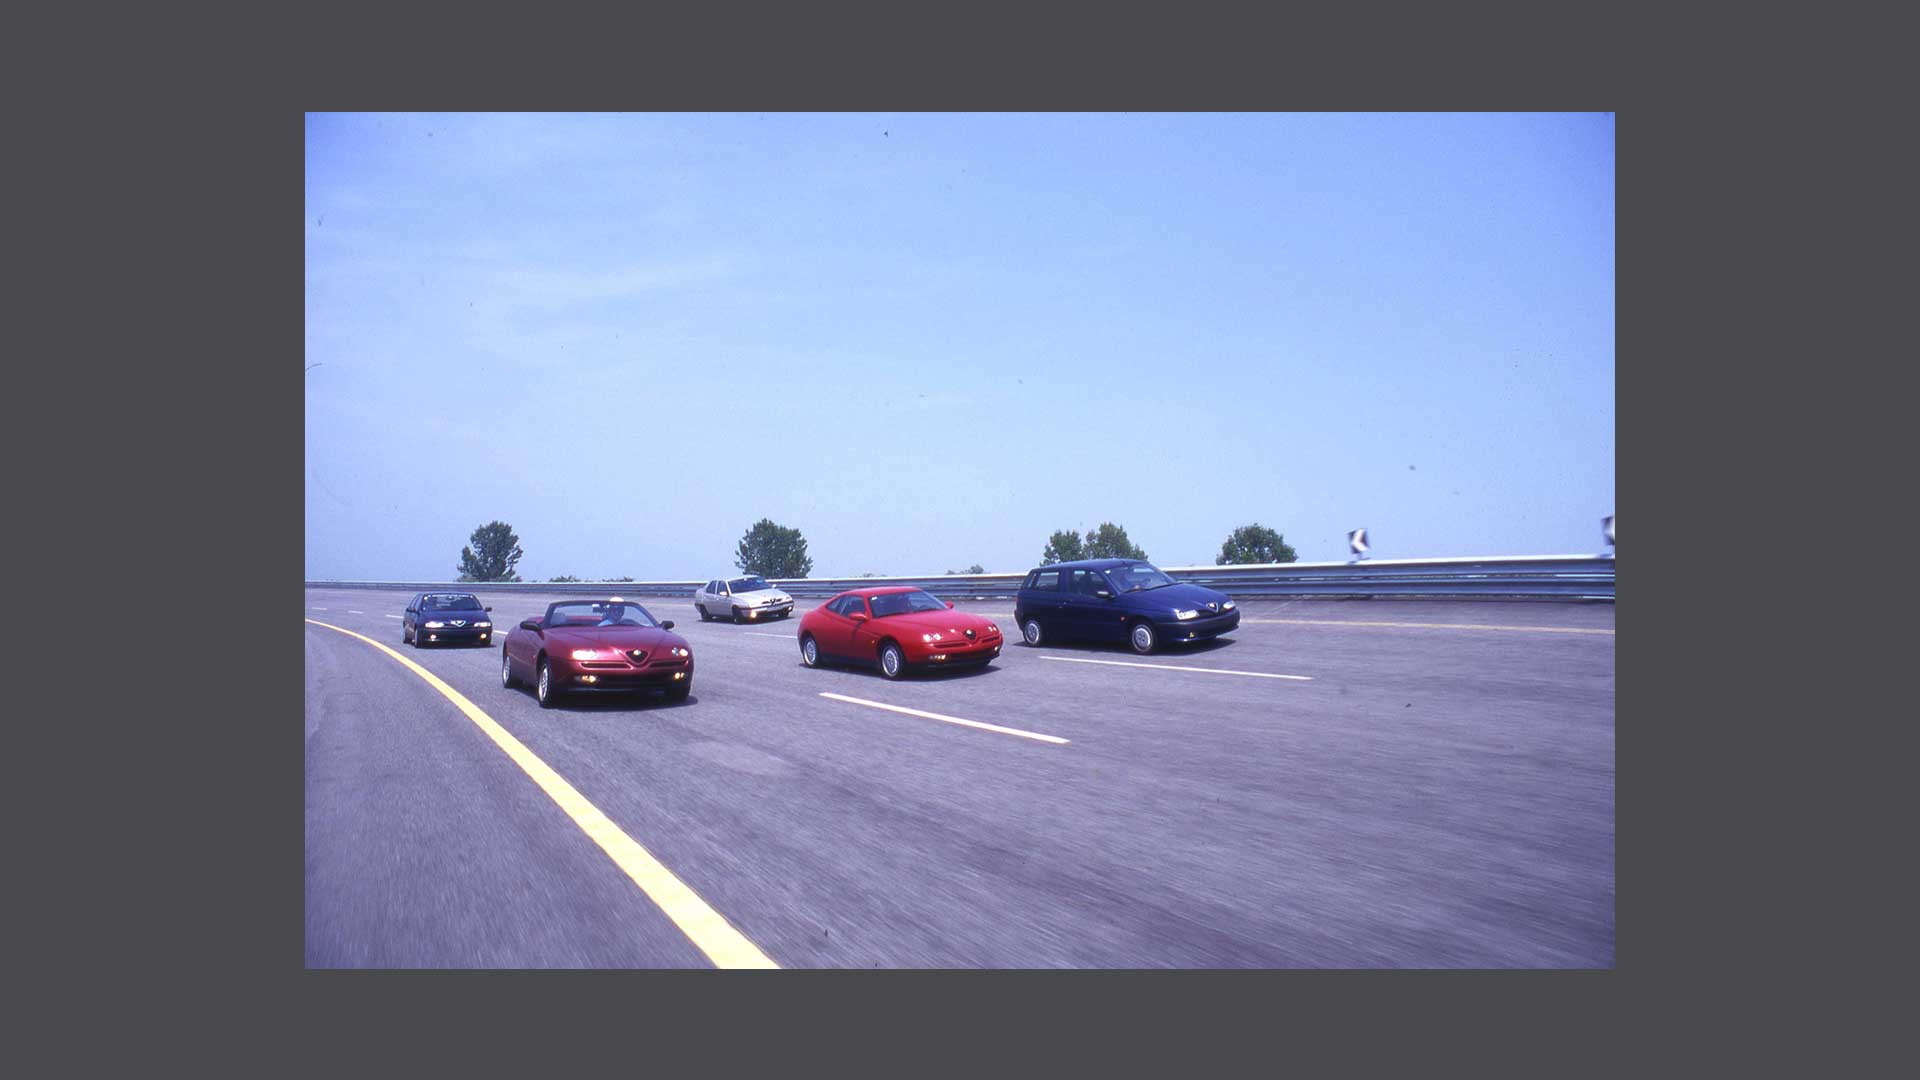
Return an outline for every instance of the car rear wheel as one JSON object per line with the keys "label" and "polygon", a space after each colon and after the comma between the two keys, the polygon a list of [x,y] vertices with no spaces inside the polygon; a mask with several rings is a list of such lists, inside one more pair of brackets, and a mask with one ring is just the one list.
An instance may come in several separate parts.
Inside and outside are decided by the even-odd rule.
{"label": "car rear wheel", "polygon": [[697,611],[702,622],[712,621],[712,617],[703,605],[696,604]]}
{"label": "car rear wheel", "polygon": [[1041,627],[1037,620],[1029,618],[1022,625],[1022,631],[1025,642],[1031,646],[1036,646],[1041,643],[1043,635]]}
{"label": "car rear wheel", "polygon": [[898,645],[888,641],[882,648],[879,655],[880,668],[883,674],[890,679],[896,679],[900,678],[905,669],[903,654]]}
{"label": "car rear wheel", "polygon": [[558,696],[557,688],[553,685],[551,666],[547,660],[543,659],[539,662],[535,691],[541,708],[552,708]]}
{"label": "car rear wheel", "polygon": [[501,678],[503,688],[510,689],[514,688],[517,682],[512,672],[510,659],[503,645],[502,653]]}
{"label": "car rear wheel", "polygon": [[1136,653],[1145,654],[1152,653],[1157,644],[1157,635],[1153,627],[1149,623],[1141,622],[1135,624],[1132,628],[1129,635],[1129,642]]}
{"label": "car rear wheel", "polygon": [[809,633],[801,638],[800,649],[804,665],[810,668],[817,667],[820,661],[817,640]]}

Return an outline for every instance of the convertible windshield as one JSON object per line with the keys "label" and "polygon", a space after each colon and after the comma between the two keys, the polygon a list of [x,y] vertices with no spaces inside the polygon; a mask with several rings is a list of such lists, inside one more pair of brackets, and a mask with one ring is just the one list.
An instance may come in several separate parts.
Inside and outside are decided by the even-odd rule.
{"label": "convertible windshield", "polygon": [[1132,563],[1111,568],[1107,573],[1118,589],[1122,592],[1140,591],[1173,585],[1177,583],[1163,572],[1147,563]]}
{"label": "convertible windshield", "polygon": [[435,611],[448,610],[480,610],[482,606],[475,596],[463,594],[427,594],[422,601],[422,609]]}
{"label": "convertible windshield", "polygon": [[868,597],[874,618],[905,613],[945,610],[946,604],[925,591],[916,590],[911,592],[879,594]]}
{"label": "convertible windshield", "polygon": [[546,628],[565,627],[602,627],[617,626],[654,627],[658,624],[644,608],[633,602],[609,601],[605,602],[580,602],[555,604],[549,608],[545,622]]}
{"label": "convertible windshield", "polygon": [[757,576],[752,576],[730,581],[729,588],[732,593],[738,593],[751,592],[772,589],[773,587],[765,578]]}

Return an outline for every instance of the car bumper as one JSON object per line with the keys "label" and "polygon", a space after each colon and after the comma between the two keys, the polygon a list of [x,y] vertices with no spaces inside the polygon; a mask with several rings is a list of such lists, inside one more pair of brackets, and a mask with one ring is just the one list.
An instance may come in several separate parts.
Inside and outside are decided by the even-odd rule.
{"label": "car bumper", "polygon": [[416,636],[430,644],[463,643],[473,643],[488,644],[492,641],[493,628],[454,628],[450,627],[437,629],[420,626],[415,629]]}
{"label": "car bumper", "polygon": [[1172,620],[1154,623],[1155,627],[1164,640],[1175,642],[1205,640],[1236,629],[1240,622],[1240,613],[1237,609],[1221,615],[1189,620]]}
{"label": "car bumper", "polygon": [[964,647],[945,645],[926,646],[925,651],[907,658],[909,665],[925,668],[950,668],[986,665],[999,656],[1004,643],[1004,638],[984,642],[966,643]]}
{"label": "car bumper", "polygon": [[557,685],[568,692],[597,693],[626,693],[665,690],[681,686],[690,686],[693,676],[693,662],[689,659],[645,663],[639,666],[601,661],[562,661],[554,664],[553,673]]}
{"label": "car bumper", "polygon": [[743,613],[750,621],[760,621],[789,615],[793,609],[794,603],[790,601],[779,604],[743,609]]}

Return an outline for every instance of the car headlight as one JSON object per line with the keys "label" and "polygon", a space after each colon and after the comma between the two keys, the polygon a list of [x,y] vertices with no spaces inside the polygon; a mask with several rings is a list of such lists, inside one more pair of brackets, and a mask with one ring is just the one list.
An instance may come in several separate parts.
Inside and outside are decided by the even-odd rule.
{"label": "car headlight", "polygon": [[1235,606],[1235,601],[1229,599],[1222,604],[1222,611],[1234,610]]}
{"label": "car headlight", "polygon": [[442,628],[445,625],[440,621],[429,621],[424,624],[427,628],[434,629]]}
{"label": "car headlight", "polygon": [[479,621],[473,624],[476,628],[485,629],[491,628],[492,625],[490,621]]}
{"label": "car headlight", "polygon": [[686,648],[676,646],[671,649],[671,655],[678,658],[683,658],[690,657],[690,650]]}
{"label": "car headlight", "polygon": [[1000,631],[996,623],[989,621],[987,624],[987,630],[991,633],[999,633]]}
{"label": "car headlight", "polygon": [[578,661],[593,660],[597,654],[595,649],[574,649],[570,654],[572,659]]}
{"label": "car headlight", "polygon": [[922,634],[923,642],[930,643],[942,640],[943,636],[941,633]]}
{"label": "car headlight", "polygon": [[1197,609],[1191,609],[1187,610],[1175,610],[1175,617],[1180,620],[1190,620],[1196,618],[1199,613]]}

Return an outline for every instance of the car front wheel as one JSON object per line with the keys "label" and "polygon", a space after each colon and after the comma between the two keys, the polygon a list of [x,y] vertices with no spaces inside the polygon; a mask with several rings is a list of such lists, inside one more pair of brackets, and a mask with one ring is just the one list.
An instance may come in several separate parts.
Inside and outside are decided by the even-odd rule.
{"label": "car front wheel", "polygon": [[539,663],[536,686],[536,696],[541,707],[546,708],[553,707],[558,696],[557,688],[553,684],[552,670],[549,662],[543,659]]}
{"label": "car front wheel", "polygon": [[743,622],[743,611],[740,607],[736,606],[731,609],[731,617],[733,622],[738,623]]}
{"label": "car front wheel", "polygon": [[1135,624],[1130,633],[1129,640],[1132,647],[1136,653],[1145,654],[1152,653],[1157,643],[1157,635],[1153,627],[1149,624],[1143,622]]}
{"label": "car front wheel", "polygon": [[1036,646],[1041,643],[1043,634],[1040,624],[1035,619],[1028,619],[1022,625],[1023,638],[1028,645]]}
{"label": "car front wheel", "polygon": [[905,669],[903,653],[896,644],[889,642],[882,649],[879,656],[880,667],[883,674],[889,679],[899,679]]}
{"label": "car front wheel", "polygon": [[413,643],[416,649],[422,649],[426,648],[426,641],[425,637],[422,633],[420,627],[416,626],[414,630],[414,634]]}

